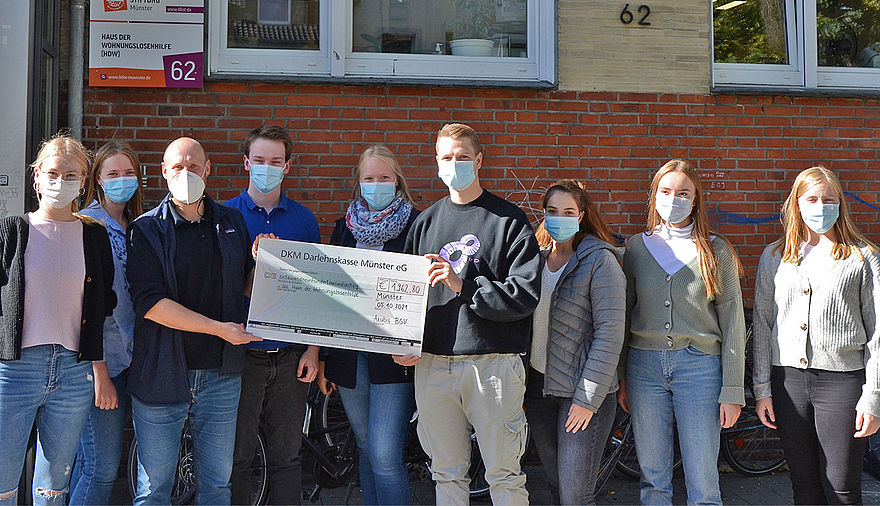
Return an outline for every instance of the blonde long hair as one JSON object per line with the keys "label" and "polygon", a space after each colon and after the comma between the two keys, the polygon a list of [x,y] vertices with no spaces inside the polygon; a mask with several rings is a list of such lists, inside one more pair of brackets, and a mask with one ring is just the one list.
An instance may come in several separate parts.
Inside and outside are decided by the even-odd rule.
{"label": "blonde long hair", "polygon": [[730,249],[738,271],[742,276],[742,266],[738,257],[730,242],[725,238],[710,228],[706,205],[699,177],[695,169],[688,161],[673,159],[664,164],[653,177],[648,204],[647,234],[651,234],[657,226],[661,224],[661,218],[655,207],[656,195],[660,180],[667,174],[671,172],[680,172],[685,174],[693,184],[695,188],[694,200],[690,216],[694,225],[691,235],[696,244],[699,260],[700,274],[706,288],[708,298],[714,298],[722,290],[717,258],[709,236],[714,235],[721,239]]}
{"label": "blonde long hair", "polygon": [[[80,167],[83,179],[87,176],[90,164],[90,157],[88,152],[80,142],[71,136],[59,133],[48,139],[43,142],[35,159],[29,166],[37,171],[48,158],[55,156],[72,158]],[[79,207],[79,198],[75,198],[71,204],[72,213],[78,211]],[[39,202],[41,195],[39,189],[39,185],[35,176],[34,181],[34,189]]]}
{"label": "blonde long hair", "polygon": [[877,252],[877,247],[856,229],[852,221],[839,179],[832,171],[822,166],[815,166],[801,171],[796,177],[789,195],[782,206],[781,221],[784,228],[784,235],[775,243],[773,253],[781,253],[782,261],[796,264],[801,261],[800,244],[807,241],[809,234],[801,215],[798,199],[816,184],[825,183],[833,189],[839,201],[839,216],[832,228],[836,234],[836,240],[832,250],[832,258],[836,260],[848,258],[854,248],[860,255],[859,246],[866,246],[873,252]]}
{"label": "blonde long hair", "polygon": [[390,149],[383,145],[375,145],[366,149],[359,158],[359,162],[354,174],[353,196],[353,200],[358,202],[362,197],[360,187],[361,170],[367,160],[374,158],[381,160],[391,168],[397,177],[397,187],[402,196],[404,201],[414,205],[415,204],[400,166]]}

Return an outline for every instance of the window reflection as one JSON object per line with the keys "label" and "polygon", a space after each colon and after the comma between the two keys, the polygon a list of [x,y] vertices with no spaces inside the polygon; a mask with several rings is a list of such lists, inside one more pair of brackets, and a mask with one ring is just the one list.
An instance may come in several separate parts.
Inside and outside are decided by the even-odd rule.
{"label": "window reflection", "polygon": [[528,56],[526,39],[527,27],[527,0],[353,0],[352,47],[353,52],[383,53],[428,54],[470,56],[522,57]]}
{"label": "window reflection", "polygon": [[869,67],[880,68],[880,0],[817,0],[817,26],[818,60],[820,66],[837,67]]}
{"label": "window reflection", "polygon": [[317,50],[319,46],[319,0],[228,0],[228,39],[227,44],[229,48],[255,48]]}
{"label": "window reflection", "polygon": [[714,62],[719,63],[789,64],[784,0],[713,0],[714,34]]}

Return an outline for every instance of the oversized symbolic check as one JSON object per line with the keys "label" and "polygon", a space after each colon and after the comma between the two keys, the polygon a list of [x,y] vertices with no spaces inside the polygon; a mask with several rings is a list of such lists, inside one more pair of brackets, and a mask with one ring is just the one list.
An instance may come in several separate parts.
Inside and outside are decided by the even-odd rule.
{"label": "oversized symbolic check", "polygon": [[273,239],[260,239],[247,325],[248,331],[259,337],[283,341],[383,353],[420,355],[426,310],[428,260],[420,256]]}

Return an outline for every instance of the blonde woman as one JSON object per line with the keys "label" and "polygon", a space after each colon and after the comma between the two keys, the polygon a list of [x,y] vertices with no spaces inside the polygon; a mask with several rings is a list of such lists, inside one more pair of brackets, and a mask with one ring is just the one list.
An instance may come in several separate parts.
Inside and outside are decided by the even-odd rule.
{"label": "blonde woman", "polygon": [[699,178],[693,166],[683,160],[671,160],[661,167],[652,180],[646,231],[630,238],[623,262],[627,285],[626,375],[618,394],[619,403],[632,414],[637,455],[642,474],[640,500],[646,504],[672,504],[673,418],[677,423],[689,504],[721,504],[717,465],[720,428],[734,425],[744,404],[743,382],[744,366],[744,320],[739,275],[741,268],[736,254],[728,241],[710,229]]}
{"label": "blonde woman", "polygon": [[17,489],[31,428],[36,420],[37,432],[37,456],[33,486],[33,504],[63,504],[80,436],[94,396],[92,360],[102,360],[102,336],[105,317],[111,315],[116,303],[113,287],[114,269],[110,244],[104,227],[93,220],[74,214],[89,166],[88,154],[79,142],[67,136],[56,136],[43,144],[32,167],[40,208],[24,216],[7,217],[0,221],[0,247],[3,251],[0,303],[3,321],[0,334],[0,504],[16,504]]}
{"label": "blonde woman", "polygon": [[789,466],[795,504],[860,504],[862,460],[868,436],[876,432],[880,424],[880,371],[877,317],[880,300],[880,260],[877,248],[853,226],[837,175],[823,167],[812,167],[799,173],[782,208],[783,236],[763,251],[757,273],[754,320],[754,384],[757,413],[765,425],[778,429]]}
{"label": "blonde woman", "polygon": [[[359,470],[364,504],[408,504],[410,500],[410,483],[403,459],[403,453],[410,420],[415,409],[412,368],[395,364],[390,355],[328,348],[319,368],[318,384],[325,393],[338,386],[341,398],[357,442],[360,457]],[[352,201],[345,216],[338,219],[329,242],[333,245],[398,252],[402,252],[409,229],[419,212],[415,207],[400,166],[393,154],[387,147],[379,145],[368,148],[361,156],[356,170]]]}
{"label": "blonde woman", "polygon": [[95,399],[83,431],[71,480],[70,504],[108,504],[113,485],[116,479],[122,448],[123,430],[130,412],[130,398],[126,390],[127,370],[131,361],[135,315],[132,305],[125,273],[127,257],[125,239],[126,228],[131,221],[142,213],[141,172],[137,155],[128,144],[115,140],[103,145],[97,151],[88,176],[88,188],[85,201],[90,203],[81,213],[102,223],[108,233],[113,254],[114,270],[113,288],[118,302],[111,318],[105,319],[103,341],[104,360],[93,362],[95,386]]}

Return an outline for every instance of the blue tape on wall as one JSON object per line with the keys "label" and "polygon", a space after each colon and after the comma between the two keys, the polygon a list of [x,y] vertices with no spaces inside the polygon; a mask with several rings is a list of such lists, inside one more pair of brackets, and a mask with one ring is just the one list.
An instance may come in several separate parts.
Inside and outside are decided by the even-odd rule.
{"label": "blue tape on wall", "polygon": [[[771,216],[753,218],[741,215],[736,213],[725,211],[717,207],[709,210],[709,214],[713,221],[717,223],[750,224],[759,224],[771,222],[778,222],[780,219],[780,214],[776,214]],[[844,192],[845,195],[875,210],[880,211],[880,206],[872,204],[864,200],[857,195],[850,192]]]}

